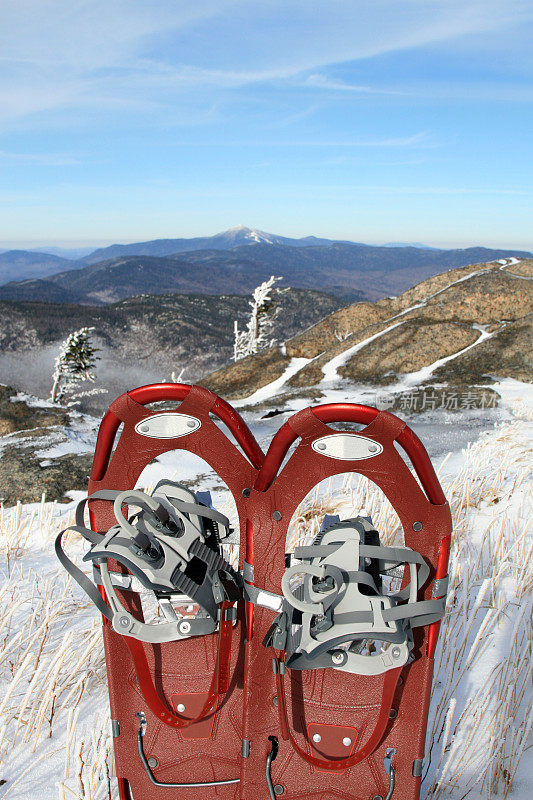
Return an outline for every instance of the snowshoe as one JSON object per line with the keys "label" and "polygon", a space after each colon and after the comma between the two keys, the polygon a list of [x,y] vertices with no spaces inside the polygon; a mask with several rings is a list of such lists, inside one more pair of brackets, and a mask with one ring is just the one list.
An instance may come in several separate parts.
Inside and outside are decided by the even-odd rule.
{"label": "snowshoe", "polygon": [[[416,800],[419,796],[434,653],[440,619],[444,611],[451,526],[450,512],[426,451],[414,433],[394,415],[364,406],[334,403],[298,412],[280,429],[272,441],[252,491],[244,573],[247,614],[244,739],[240,797],[334,800]],[[314,542],[297,548],[289,558],[285,553],[287,531],[294,512],[310,490],[324,479],[350,471],[366,476],[383,491],[397,513],[403,529],[405,546],[384,547],[370,518],[328,519]],[[390,576],[403,564],[403,584],[394,592],[384,590]],[[360,423],[367,426],[360,432],[332,429],[326,422]],[[397,449],[402,448],[415,468],[413,474]],[[299,438],[299,442],[287,460],[288,449]]]}
{"label": "snowshoe", "polygon": [[[117,398],[101,422],[89,487],[89,497],[78,509],[75,528],[92,544],[84,560],[93,565],[95,584],[66,557],[59,536],[55,552],[102,613],[116,765],[121,800],[155,800],[159,798],[239,797],[242,711],[242,579],[223,554],[223,543],[230,530],[228,519],[210,505],[209,497],[168,480],[159,481],[151,495],[134,489],[141,472],[154,458],[169,450],[186,450],[203,458],[226,483],[236,503],[241,531],[246,530],[248,492],[242,490],[253,485],[264,455],[238,414],[219,397],[200,387],[177,384],[163,384],[138,388]],[[157,612],[153,621],[145,618],[139,588],[155,599]],[[145,405],[161,401],[182,401],[177,409],[149,410]],[[240,449],[222,432],[209,415],[217,416],[231,432]],[[91,529],[84,526],[83,507],[89,502]],[[121,422],[123,428],[114,451],[113,444]]]}

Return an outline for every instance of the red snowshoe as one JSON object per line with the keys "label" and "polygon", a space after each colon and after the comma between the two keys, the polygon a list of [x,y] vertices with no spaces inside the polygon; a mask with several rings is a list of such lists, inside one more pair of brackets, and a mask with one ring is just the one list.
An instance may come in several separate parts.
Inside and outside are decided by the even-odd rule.
{"label": "red snowshoe", "polygon": [[[60,536],[55,547],[61,560],[105,615],[103,628],[117,772],[121,800],[156,800],[160,798],[240,797],[239,785],[242,741],[243,669],[243,635],[240,573],[226,561],[221,546],[229,530],[229,521],[209,505],[208,499],[168,480],[159,481],[151,496],[133,490],[143,469],[156,457],[169,450],[185,450],[202,457],[225,482],[235,500],[242,532],[246,525],[246,487],[252,486],[264,455],[240,417],[226,402],[201,387],[169,384],[142,387],[118,397],[101,422],[89,487],[91,532],[83,526],[83,509],[78,513],[77,528],[93,545],[84,560],[92,562],[99,590],[63,555]],[[132,580],[154,594],[163,621],[145,622],[139,594]],[[155,410],[144,407],[158,401],[183,401],[175,410]],[[228,428],[242,452],[222,431],[209,416],[214,415]],[[114,450],[114,441],[121,422],[124,426]],[[126,507],[137,512],[128,519]]]}
{"label": "red snowshoe", "polygon": [[[241,418],[227,403],[205,389],[176,384],[140,387],[118,398],[105,416],[100,429],[89,489],[91,530],[84,527],[82,506],[74,526],[92,545],[84,560],[91,562],[99,589],[65,556],[58,536],[57,555],[102,612],[120,799],[146,800],[217,797],[256,800],[279,797],[360,800],[416,800],[419,795],[434,651],[444,604],[451,525],[449,509],[424,447],[412,431],[394,415],[356,404],[329,404],[297,413],[277,432],[265,457]],[[364,474],[382,490],[398,514],[404,532],[405,546],[384,546],[369,516],[346,519],[326,517],[318,536],[286,555],[287,531],[294,512],[307,493],[323,479],[347,472]],[[201,456],[225,482],[234,498],[247,547],[241,546],[241,573],[228,559],[223,546],[231,527],[227,518],[211,506],[208,497],[164,478],[149,495],[134,489],[141,471],[159,454],[179,448]],[[160,620],[145,619],[138,587],[156,597]],[[175,410],[154,410],[143,406],[161,400],[183,401]],[[332,429],[328,421],[366,424],[362,431]],[[239,446],[239,450],[210,418],[211,413],[226,425]],[[405,566],[402,586],[391,592],[391,577]],[[414,466],[415,477],[396,448],[401,447]],[[113,444],[121,421],[124,426],[114,451]],[[300,441],[287,460],[288,449],[299,437]]]}
{"label": "red snowshoe", "polygon": [[[241,798],[265,798],[373,800],[415,800],[419,796],[435,644],[444,605],[451,526],[450,511],[424,447],[414,433],[393,414],[354,404],[330,404],[300,411],[284,424],[272,441],[252,492],[244,578],[248,605],[248,636],[246,660],[244,737],[247,757],[243,759]],[[284,552],[290,519],[304,497],[321,480],[345,472],[354,472],[366,476],[385,493],[398,515],[404,531],[405,547],[383,547],[370,519],[362,517],[346,520],[328,519],[313,543],[296,548],[289,561]],[[407,565],[403,588],[392,595],[383,591],[383,578],[400,565]],[[332,429],[327,423],[364,423],[367,427],[357,433]],[[399,445],[413,463],[415,478],[395,446]],[[283,466],[289,448],[299,438],[298,446]]]}

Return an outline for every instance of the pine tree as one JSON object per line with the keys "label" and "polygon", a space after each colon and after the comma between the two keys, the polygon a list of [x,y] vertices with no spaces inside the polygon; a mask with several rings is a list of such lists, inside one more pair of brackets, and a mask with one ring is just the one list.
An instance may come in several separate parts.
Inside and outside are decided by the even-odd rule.
{"label": "pine tree", "polygon": [[276,317],[280,310],[277,304],[277,298],[271,294],[278,295],[288,290],[275,288],[275,284],[283,278],[271,276],[269,280],[264,282],[254,290],[250,303],[251,313],[245,329],[241,331],[235,319],[234,326],[234,349],[233,360],[236,361],[270,347],[275,343],[275,339],[269,337],[272,328]]}
{"label": "pine tree", "polygon": [[52,378],[53,382],[51,393],[51,401],[60,403],[67,395],[71,395],[81,382],[89,381],[94,382],[96,377],[93,371],[96,365],[98,348],[94,347],[91,341],[90,334],[94,328],[84,327],[69,335],[61,346],[60,352],[55,361],[54,370]]}

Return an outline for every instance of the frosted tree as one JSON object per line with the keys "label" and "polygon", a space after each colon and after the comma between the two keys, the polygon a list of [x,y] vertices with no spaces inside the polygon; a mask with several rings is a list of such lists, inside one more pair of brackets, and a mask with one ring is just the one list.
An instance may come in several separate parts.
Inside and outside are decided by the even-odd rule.
{"label": "frosted tree", "polygon": [[[84,327],[68,335],[66,340],[62,343],[60,351],[55,361],[54,370],[52,378],[53,382],[50,398],[52,402],[61,402],[68,395],[70,400],[83,395],[74,395],[74,391],[78,388],[81,383],[87,381],[94,382],[96,378],[94,371],[96,365],[98,348],[94,347],[91,341],[91,332],[94,328]],[[94,390],[83,394],[100,393],[104,390]]]}
{"label": "frosted tree", "polygon": [[271,276],[269,280],[265,281],[254,290],[250,303],[251,313],[245,328],[241,332],[237,321],[234,322],[234,349],[233,360],[237,361],[249,355],[254,354],[271,346],[275,341],[270,335],[275,319],[279,311],[276,296],[288,290],[281,290],[275,286],[283,278]]}

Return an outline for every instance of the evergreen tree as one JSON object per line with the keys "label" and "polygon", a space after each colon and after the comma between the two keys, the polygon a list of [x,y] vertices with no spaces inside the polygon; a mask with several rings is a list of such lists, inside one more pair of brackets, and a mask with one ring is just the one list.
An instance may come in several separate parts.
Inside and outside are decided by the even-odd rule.
{"label": "evergreen tree", "polygon": [[53,376],[53,384],[51,392],[51,401],[60,403],[66,396],[71,395],[81,382],[89,381],[94,382],[96,377],[93,371],[96,365],[98,348],[94,347],[91,341],[90,333],[94,328],[84,327],[68,335],[66,340],[62,343],[60,352],[55,361]]}

